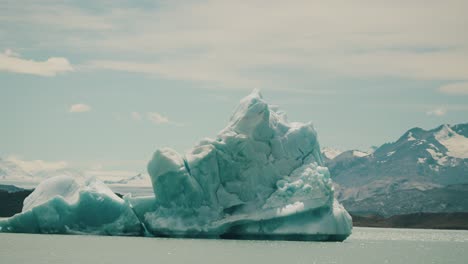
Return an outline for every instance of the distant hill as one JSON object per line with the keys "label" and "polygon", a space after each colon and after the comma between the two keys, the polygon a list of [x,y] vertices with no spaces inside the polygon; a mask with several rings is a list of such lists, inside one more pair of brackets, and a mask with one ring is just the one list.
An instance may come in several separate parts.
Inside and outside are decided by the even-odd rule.
{"label": "distant hill", "polygon": [[449,229],[468,230],[468,213],[463,212],[461,213],[417,213],[402,215],[397,215],[387,218],[376,215],[369,215],[365,216],[353,215],[353,226],[366,227],[400,228],[413,228],[436,229]]}
{"label": "distant hill", "polygon": [[20,212],[22,208],[24,199],[33,191],[31,190],[22,189],[14,186],[8,185],[0,185],[0,217],[8,217]]}

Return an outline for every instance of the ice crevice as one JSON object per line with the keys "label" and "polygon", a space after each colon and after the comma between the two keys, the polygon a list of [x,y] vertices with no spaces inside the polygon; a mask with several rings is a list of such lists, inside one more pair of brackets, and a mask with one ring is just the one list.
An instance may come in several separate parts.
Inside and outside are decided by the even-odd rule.
{"label": "ice crevice", "polygon": [[[75,233],[117,235],[143,235],[175,237],[241,238],[256,239],[325,240],[341,241],[351,234],[352,226],[351,217],[335,199],[328,169],[323,166],[317,134],[311,123],[288,122],[285,114],[265,101],[259,91],[255,90],[240,102],[226,127],[213,139],[204,139],[183,155],[169,148],[157,149],[147,166],[155,196],[143,197],[133,197],[129,195],[119,198],[104,184],[95,179],[79,182],[67,176],[52,178],[40,184],[27,200],[30,201],[20,214],[0,221],[0,232],[54,233]],[[68,185],[71,189],[63,187]]]}

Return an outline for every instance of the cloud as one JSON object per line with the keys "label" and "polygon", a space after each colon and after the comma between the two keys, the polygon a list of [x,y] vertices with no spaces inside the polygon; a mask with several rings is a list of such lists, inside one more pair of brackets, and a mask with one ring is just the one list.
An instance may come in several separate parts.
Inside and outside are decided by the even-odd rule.
{"label": "cloud", "polygon": [[439,92],[452,95],[468,95],[468,82],[462,82],[458,83],[455,83],[449,84],[439,87]]}
{"label": "cloud", "polygon": [[[259,1],[200,0],[192,2],[178,1],[166,1],[155,8],[119,2],[119,8],[115,8],[106,2],[93,3],[91,8],[75,7],[72,2],[54,1],[39,4],[9,3],[9,8],[0,8],[0,23],[8,25],[21,25],[30,28],[26,36],[31,37],[46,48],[55,47],[88,55],[99,53],[98,58],[82,61],[80,69],[122,71],[152,75],[160,78],[215,83],[217,87],[236,86],[250,87],[275,86],[292,88],[295,82],[307,81],[310,76],[327,75],[335,77],[392,77],[422,80],[468,80],[468,34],[460,34],[468,23],[466,13],[468,2],[455,0],[441,1],[374,1],[370,0],[342,1]],[[288,73],[300,73],[305,77],[291,78],[289,74],[278,74],[278,70]],[[9,35],[18,34],[13,27],[5,27],[4,31]],[[48,30],[47,36],[34,32],[42,32],[46,26]],[[437,17],[431,12],[427,10],[437,10]]]}
{"label": "cloud", "polygon": [[168,124],[180,127],[185,126],[185,124],[169,120],[169,118],[157,112],[148,112],[147,115],[148,120],[156,124]]}
{"label": "cloud", "polygon": [[[147,112],[146,115],[146,120],[147,120],[155,124],[161,125],[164,124],[168,124],[176,126],[184,126],[184,124],[170,120],[169,119],[168,117],[160,113],[156,112]],[[142,113],[135,111],[130,113],[131,120],[132,119],[138,121],[142,121],[144,117],[144,114],[140,114]]]}
{"label": "cloud", "polygon": [[44,61],[38,61],[23,59],[19,56],[19,54],[7,48],[3,53],[0,53],[0,71],[11,72],[15,73],[28,74],[40,76],[44,76],[48,77],[55,76],[60,73],[70,72],[74,70],[72,66],[66,58],[60,57],[51,57]]}
{"label": "cloud", "polygon": [[[130,52],[145,54],[144,59],[135,58],[126,60],[102,60],[88,62],[97,69],[137,72],[165,78],[209,82],[250,86],[275,85],[270,79],[276,74],[268,69],[279,67],[287,71],[304,71],[308,73],[319,73],[324,72],[344,76],[373,77],[378,76],[429,80],[468,79],[468,38],[459,34],[459,30],[468,20],[460,11],[462,3],[440,3],[433,1],[426,3],[405,3],[399,0],[387,3],[368,1],[354,1],[350,3],[338,3],[331,1],[296,1],[292,4],[274,0],[266,4],[260,1],[239,2],[223,1],[199,1],[191,6],[174,4],[155,10],[121,10],[116,16],[126,15],[137,17],[130,34],[109,35],[94,41],[95,47],[126,54]],[[153,17],[158,17],[161,26],[144,27]],[[437,10],[442,15],[435,19],[422,10]],[[238,12],[244,14],[241,21],[237,16]],[[393,17],[396,13],[399,18],[397,22]],[[114,28],[120,28],[117,21]]]}
{"label": "cloud", "polygon": [[209,61],[203,62],[203,59],[195,61],[188,59],[183,60],[175,60],[172,62],[166,61],[152,62],[152,63],[141,61],[107,60],[96,60],[88,61],[84,64],[79,66],[81,70],[105,70],[120,71],[134,73],[140,73],[164,78],[172,80],[185,80],[201,82],[211,82],[228,84],[241,85],[247,87],[258,86],[259,82],[252,78],[244,78],[234,71],[230,71],[216,65],[212,65]]}
{"label": "cloud", "polygon": [[148,112],[147,115],[148,120],[156,124],[165,124],[170,123],[169,119],[161,114],[157,112]]}
{"label": "cloud", "polygon": [[435,108],[426,112],[427,115],[430,116],[438,116],[436,117],[444,116],[447,112],[448,111],[444,108],[440,107],[436,108]]}
{"label": "cloud", "polygon": [[88,112],[92,110],[91,106],[84,104],[74,104],[70,106],[69,111],[71,113],[75,113]]}
{"label": "cloud", "polygon": [[132,112],[131,113],[131,118],[134,120],[141,121],[142,119],[142,117],[140,113],[138,112],[134,112],[136,111]]}
{"label": "cloud", "polygon": [[23,160],[19,157],[15,156],[10,156],[5,159],[15,164],[23,169],[29,173],[35,173],[43,171],[54,171],[68,168],[68,163],[64,161],[51,162],[40,160],[30,160],[32,161]]}
{"label": "cloud", "polygon": [[135,171],[119,170],[110,170],[96,169],[86,170],[86,174],[92,176],[100,178],[100,179],[113,178],[117,177],[118,178],[128,178],[132,176],[139,174]]}
{"label": "cloud", "polygon": [[9,57],[18,57],[20,56],[19,53],[17,53],[10,49],[6,49],[4,52],[4,56],[5,55]]}

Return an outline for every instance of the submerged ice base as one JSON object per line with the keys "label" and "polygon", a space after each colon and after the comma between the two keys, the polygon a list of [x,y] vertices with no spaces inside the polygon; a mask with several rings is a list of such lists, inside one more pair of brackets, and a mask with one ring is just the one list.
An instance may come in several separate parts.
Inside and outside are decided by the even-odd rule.
{"label": "submerged ice base", "polygon": [[[0,220],[1,231],[47,233],[95,233],[115,235],[129,235],[142,234],[167,237],[194,237],[227,238],[341,241],[350,235],[352,227],[351,217],[335,199],[328,168],[324,167],[316,133],[311,123],[289,123],[284,113],[266,103],[258,91],[255,91],[240,102],[227,127],[221,131],[215,139],[204,139],[184,155],[168,148],[157,150],[148,165],[148,169],[155,195],[151,197],[135,198],[128,196],[121,199],[110,192],[104,184],[94,181],[81,185],[76,183],[71,192],[61,190],[61,184],[44,182],[27,199],[22,213],[6,220]],[[96,214],[91,214],[82,208],[93,208]],[[52,181],[62,181],[59,176]],[[102,208],[102,213],[94,208]]]}

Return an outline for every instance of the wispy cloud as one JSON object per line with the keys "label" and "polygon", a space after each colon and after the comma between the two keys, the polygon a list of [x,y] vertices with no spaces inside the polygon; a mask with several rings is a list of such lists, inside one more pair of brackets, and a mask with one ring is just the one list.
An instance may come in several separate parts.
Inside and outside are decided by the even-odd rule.
{"label": "wispy cloud", "polygon": [[148,120],[156,124],[165,124],[170,123],[169,118],[157,112],[148,112],[147,115]]}
{"label": "wispy cloud", "polygon": [[19,54],[7,48],[3,53],[0,53],[0,71],[4,71],[9,72],[34,75],[52,77],[50,76],[55,76],[60,73],[69,72],[74,70],[72,66],[66,58],[60,57],[51,57],[44,61],[37,61],[25,59],[21,58]]}
{"label": "wispy cloud", "polygon": [[439,89],[438,90],[443,93],[453,95],[468,95],[468,82],[462,82],[458,83],[455,83],[449,84],[439,87]]}
{"label": "wispy cloud", "polygon": [[184,124],[171,120],[165,115],[158,112],[149,112],[143,113],[136,111],[132,111],[134,112],[130,112],[130,118],[133,120],[137,121],[141,121],[145,120],[154,124],[161,125],[165,125],[165,124],[177,126],[184,126]]}
{"label": "wispy cloud", "polygon": [[[279,67],[287,71],[323,72],[345,76],[372,77],[376,76],[406,78],[421,80],[443,80],[454,79],[463,80],[468,78],[468,37],[460,36],[459,31],[468,20],[460,10],[468,8],[468,4],[452,1],[441,3],[434,1],[422,3],[395,1],[383,3],[363,0],[350,3],[323,1],[297,1],[291,2],[272,1],[267,4],[261,1],[236,2],[222,1],[199,1],[195,4],[182,4],[175,2],[158,9],[138,10],[122,9],[108,16],[116,29],[123,28],[118,19],[126,16],[137,18],[128,33],[122,32],[93,40],[94,48],[126,54],[130,52],[141,54],[127,60],[101,60],[88,62],[96,69],[136,72],[172,79],[222,83],[223,87],[228,85],[257,86],[276,85],[271,80],[272,76],[278,77],[272,69]],[[145,27],[154,17],[158,17],[161,26]],[[435,19],[423,10],[437,10],[441,15]],[[240,13],[244,14],[241,21],[236,15]],[[89,46],[86,39],[80,45]],[[396,13],[400,17],[397,21],[393,18]]]}
{"label": "wispy cloud", "polygon": [[26,171],[30,173],[34,173],[42,171],[52,171],[69,168],[68,167],[68,163],[64,161],[59,161],[55,162],[40,160],[24,160],[17,156],[13,155],[8,157],[5,159],[19,166]]}
{"label": "wispy cloud", "polygon": [[185,126],[185,124],[171,120],[166,116],[160,113],[156,112],[147,112],[146,114],[147,120],[155,124],[161,125],[162,124],[167,124],[179,127]]}
{"label": "wispy cloud", "polygon": [[131,112],[131,117],[133,120],[140,121],[142,120],[142,117],[140,113],[135,111],[133,112]]}
{"label": "wispy cloud", "polygon": [[[459,33],[468,24],[467,1],[381,1],[359,0],[348,2],[299,0],[295,1],[216,1],[203,0],[191,2],[167,1],[155,8],[121,4],[119,9],[101,3],[92,11],[59,1],[32,5],[10,2],[10,7],[0,11],[0,18],[2,22],[15,24],[19,22],[32,28],[52,28],[47,36],[37,34],[33,36],[43,45],[91,54],[100,53],[96,58],[83,61],[80,69],[123,71],[153,75],[160,78],[217,83],[217,87],[236,86],[248,87],[279,86],[274,77],[290,84],[288,89],[295,84],[288,74],[278,75],[278,68],[284,72],[297,71],[308,77],[312,75],[325,73],[335,76],[382,77],[392,77],[422,80],[468,80],[468,35]],[[437,17],[426,10],[437,10]],[[88,34],[81,34],[84,28]]]}
{"label": "wispy cloud", "polygon": [[100,169],[96,170],[90,169],[92,170],[87,170],[86,173],[88,175],[97,177],[101,179],[112,178],[128,178],[132,176],[139,174],[135,171],[119,170],[108,170]]}
{"label": "wispy cloud", "polygon": [[91,111],[92,107],[86,104],[81,104],[81,103],[79,104],[74,104],[70,106],[69,111],[71,113],[78,113],[87,112]]}
{"label": "wispy cloud", "polygon": [[244,87],[255,87],[261,84],[255,78],[244,78],[236,72],[238,71],[225,69],[219,65],[213,63],[208,60],[204,61],[202,57],[198,60],[190,59],[174,59],[171,61],[164,60],[155,62],[112,60],[96,60],[88,61],[79,66],[81,70],[107,70],[146,74],[172,80],[184,80],[202,82],[209,82],[220,83],[228,85],[240,85]]}
{"label": "wispy cloud", "polygon": [[432,116],[438,116],[436,117],[444,116],[447,112],[448,111],[444,108],[440,107],[436,108],[430,110],[426,112],[427,115]]}

